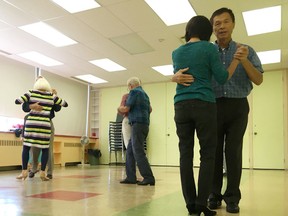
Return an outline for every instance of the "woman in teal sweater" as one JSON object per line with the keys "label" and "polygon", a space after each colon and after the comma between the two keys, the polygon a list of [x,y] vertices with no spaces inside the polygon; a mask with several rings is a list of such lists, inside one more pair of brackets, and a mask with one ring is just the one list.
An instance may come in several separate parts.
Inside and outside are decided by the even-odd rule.
{"label": "woman in teal sweater", "polygon": [[[211,85],[212,78],[223,85],[233,74],[239,62],[236,58],[232,61],[227,72],[221,62],[217,51],[214,45],[209,42],[212,32],[212,27],[208,19],[203,16],[195,16],[187,23],[186,30],[185,39],[187,43],[174,50],[172,54],[174,73],[181,69],[189,68],[186,73],[193,75],[194,79],[193,84],[186,86],[177,84],[174,100],[175,115],[174,119],[176,124],[177,132],[179,139],[180,163],[180,171],[182,191],[189,214],[196,214],[200,215],[203,212],[205,216],[216,215],[216,212],[207,208],[207,200],[212,184],[216,145],[217,145],[217,137],[216,108],[215,97]],[[194,136],[196,130],[200,145],[200,161],[201,159],[198,181],[198,194],[196,191],[193,169],[194,145]]]}

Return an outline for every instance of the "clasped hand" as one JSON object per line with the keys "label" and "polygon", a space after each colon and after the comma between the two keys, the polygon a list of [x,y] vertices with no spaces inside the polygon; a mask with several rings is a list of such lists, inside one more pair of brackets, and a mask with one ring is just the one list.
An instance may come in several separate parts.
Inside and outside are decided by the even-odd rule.
{"label": "clasped hand", "polygon": [[247,60],[247,59],[249,52],[248,46],[243,45],[239,44],[237,44],[237,49],[235,53],[234,54],[234,58],[238,59],[241,62]]}

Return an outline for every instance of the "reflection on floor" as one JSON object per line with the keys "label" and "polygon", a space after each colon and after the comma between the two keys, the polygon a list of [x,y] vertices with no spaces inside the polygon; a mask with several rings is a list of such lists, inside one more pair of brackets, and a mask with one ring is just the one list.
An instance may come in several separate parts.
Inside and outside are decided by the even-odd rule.
{"label": "reflection on floor", "polygon": [[[185,206],[181,191],[178,167],[152,167],[156,180],[156,186],[123,185],[118,182],[125,177],[125,168],[122,166],[115,166],[100,165],[88,167],[61,167],[55,168],[53,180],[46,182],[41,181],[37,173],[34,178],[22,181],[15,178],[21,171],[0,171],[0,216],[91,216],[177,216],[188,216]],[[287,204],[288,196],[288,171],[256,170],[243,170],[243,175],[241,184],[242,196],[239,214],[230,214],[226,212],[224,203],[221,209],[217,210],[217,215],[222,216],[236,215],[247,216],[288,216],[288,210]],[[196,176],[199,169],[195,169]]]}

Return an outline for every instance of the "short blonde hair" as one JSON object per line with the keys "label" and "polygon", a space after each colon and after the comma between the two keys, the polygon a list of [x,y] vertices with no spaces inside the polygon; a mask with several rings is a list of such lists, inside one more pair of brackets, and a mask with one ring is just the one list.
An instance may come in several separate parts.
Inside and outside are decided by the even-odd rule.
{"label": "short blonde hair", "polygon": [[141,83],[139,78],[137,77],[132,77],[128,79],[127,82],[127,86],[131,85],[134,86],[139,86]]}
{"label": "short blonde hair", "polygon": [[44,91],[51,92],[52,92],[52,91],[51,87],[49,83],[44,77],[40,76],[39,76],[36,81],[34,85],[34,90]]}

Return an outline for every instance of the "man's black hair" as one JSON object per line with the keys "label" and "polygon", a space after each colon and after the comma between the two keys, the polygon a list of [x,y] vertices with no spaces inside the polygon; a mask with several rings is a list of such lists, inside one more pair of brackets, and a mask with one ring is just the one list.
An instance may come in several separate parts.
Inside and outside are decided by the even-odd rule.
{"label": "man's black hair", "polygon": [[230,16],[234,24],[235,22],[235,16],[232,10],[228,8],[222,7],[224,8],[217,9],[219,10],[214,11],[210,19],[210,23],[211,23],[213,27],[213,21],[214,17],[220,15],[224,13],[228,13]]}

